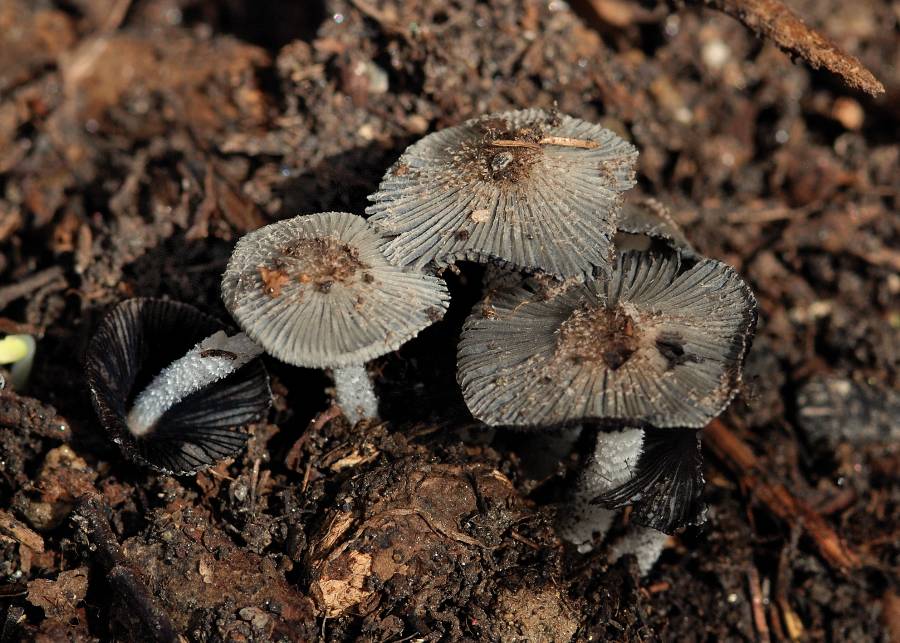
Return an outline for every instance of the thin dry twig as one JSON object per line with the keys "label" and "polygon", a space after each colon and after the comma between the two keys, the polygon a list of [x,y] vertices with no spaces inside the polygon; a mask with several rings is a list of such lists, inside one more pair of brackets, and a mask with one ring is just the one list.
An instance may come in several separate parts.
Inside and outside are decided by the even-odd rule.
{"label": "thin dry twig", "polygon": [[768,624],[765,613],[764,604],[760,583],[759,573],[756,567],[751,566],[747,573],[748,579],[748,585],[751,598],[751,604],[754,624],[757,634],[757,641],[764,643],[768,643],[771,639]]}
{"label": "thin dry twig", "polygon": [[542,145],[551,145],[565,147],[572,147],[582,149],[596,149],[601,145],[594,141],[565,137],[549,136],[541,139],[537,142],[515,140],[509,139],[498,139],[491,142],[491,145],[497,147],[515,147],[539,150]]}
{"label": "thin dry twig", "polygon": [[516,530],[511,530],[510,533],[511,538],[527,546],[533,550],[538,551],[542,550],[538,544],[515,531]]}
{"label": "thin dry twig", "polygon": [[788,53],[803,58],[814,69],[824,68],[841,77],[846,84],[874,96],[884,93],[886,89],[858,59],[844,52],[824,35],[806,25],[802,18],[779,0],[694,0],[727,14],[738,20],[758,35],[771,40],[780,48]]}
{"label": "thin dry twig", "polygon": [[513,147],[539,150],[541,146],[537,143],[529,141],[525,141],[502,139],[491,141],[491,146],[498,147]]}
{"label": "thin dry twig", "polygon": [[548,145],[552,145],[566,147],[573,147],[583,149],[595,149],[601,146],[600,144],[594,141],[574,138],[553,136],[549,136],[541,139],[539,144]]}
{"label": "thin dry twig", "polygon": [[861,560],[842,540],[826,521],[809,505],[795,496],[781,482],[771,481],[750,447],[736,436],[719,420],[713,420],[704,430],[704,441],[713,451],[738,477],[743,487],[751,492],[771,513],[793,526],[800,526],[813,541],[823,558],[831,565],[842,570],[849,570],[861,567]]}
{"label": "thin dry twig", "polygon": [[0,533],[7,536],[38,553],[44,552],[44,541],[42,537],[15,518],[12,514],[0,509]]}
{"label": "thin dry twig", "polygon": [[63,269],[59,266],[53,266],[44,270],[34,274],[16,283],[0,288],[0,310],[4,309],[11,302],[51,283],[58,280],[63,280],[64,274]]}
{"label": "thin dry twig", "polygon": [[316,433],[330,421],[335,418],[341,415],[341,410],[336,404],[332,403],[328,408],[320,412],[312,419],[303,433],[291,447],[285,457],[284,461],[286,467],[293,471],[297,471],[297,467],[299,464],[302,447],[312,434]]}

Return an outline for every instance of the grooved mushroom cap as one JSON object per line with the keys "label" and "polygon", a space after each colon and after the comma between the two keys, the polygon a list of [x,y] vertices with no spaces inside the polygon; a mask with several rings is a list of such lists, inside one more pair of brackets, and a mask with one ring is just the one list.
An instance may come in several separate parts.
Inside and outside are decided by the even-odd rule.
{"label": "grooved mushroom cap", "polygon": [[689,524],[701,524],[705,519],[705,506],[701,499],[705,481],[703,474],[699,431],[694,429],[668,429],[646,428],[643,432],[641,451],[636,463],[630,463],[634,469],[631,477],[628,481],[598,495],[593,502],[609,509],[618,509],[629,505],[633,507],[629,520],[634,523],[655,529],[669,534]]}
{"label": "grooved mushroom cap", "polygon": [[644,238],[649,242],[656,239],[661,241],[674,250],[678,250],[686,257],[696,257],[696,252],[679,226],[672,217],[667,207],[655,199],[649,198],[632,197],[626,199],[617,223],[616,246],[621,250],[650,248],[638,248],[632,245],[633,237]]}
{"label": "grooved mushroom cap", "polygon": [[379,239],[362,218],[348,213],[328,212],[296,217],[269,225],[247,234],[238,241],[223,277],[222,294],[225,305],[246,333],[276,358],[297,366],[329,368],[360,364],[394,350],[442,317],[449,303],[445,283],[437,277],[397,267],[389,263],[378,248]]}
{"label": "grooved mushroom cap", "polygon": [[537,108],[489,115],[428,135],[407,149],[386,174],[366,211],[370,222],[387,240],[382,248],[390,261],[399,265],[446,265],[460,259],[484,262],[492,259],[528,271],[541,271],[562,278],[590,276],[594,269],[607,272],[611,265],[617,213],[623,193],[634,185],[635,148],[604,127],[563,115],[552,114]]}
{"label": "grooved mushroom cap", "polygon": [[458,379],[472,415],[488,424],[526,426],[551,425],[586,419],[624,420],[661,427],[701,427],[725,408],[738,388],[743,360],[755,327],[756,301],[748,287],[729,266],[707,258],[684,270],[677,255],[628,252],[621,255],[609,281],[589,280],[542,301],[531,282],[486,294],[465,323],[458,352]]}
{"label": "grooved mushroom cap", "polygon": [[187,474],[209,466],[238,452],[249,437],[240,427],[264,417],[271,403],[271,393],[265,368],[259,358],[253,360],[234,373],[192,394],[171,406],[145,435],[134,435],[128,428],[127,415],[136,395],[165,367],[182,356],[198,342],[224,328],[220,322],[187,304],[164,300],[136,298],[121,302],[104,319],[89,343],[86,355],[86,373],[94,407],[104,427],[113,440],[130,459],[168,474]]}

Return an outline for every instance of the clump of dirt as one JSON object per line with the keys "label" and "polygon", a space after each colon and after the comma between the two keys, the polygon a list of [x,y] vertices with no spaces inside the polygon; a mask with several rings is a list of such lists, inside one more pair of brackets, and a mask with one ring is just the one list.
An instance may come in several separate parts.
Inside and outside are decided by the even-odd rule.
{"label": "clump of dirt", "polygon": [[496,546],[513,523],[525,515],[511,483],[499,472],[476,466],[428,465],[413,458],[350,480],[349,487],[358,493],[349,495],[350,509],[335,509],[326,513],[322,530],[311,539],[308,553],[312,595],[323,614],[332,618],[348,612],[371,614],[383,600],[406,603],[403,610],[417,613],[441,605],[450,586],[456,594],[466,579],[457,577],[460,569],[482,567],[484,551]]}
{"label": "clump of dirt", "polygon": [[515,183],[527,177],[542,153],[540,143],[542,135],[539,127],[523,127],[517,128],[502,119],[489,119],[477,124],[484,134],[476,143],[463,145],[453,158],[453,162],[460,173],[460,182],[464,185],[478,180],[486,181]]}
{"label": "clump of dirt", "polygon": [[278,261],[279,266],[286,274],[294,276],[300,284],[312,284],[319,292],[328,293],[335,283],[348,284],[358,272],[366,270],[370,267],[359,259],[359,252],[354,248],[330,238],[299,240],[280,250]]}
{"label": "clump of dirt", "polygon": [[[122,545],[124,563],[139,571],[154,596],[169,615],[176,630],[221,640],[246,639],[276,640],[282,637],[311,639],[316,635],[311,600],[294,591],[272,557],[263,557],[236,546],[232,538],[211,524],[201,511],[186,507],[172,511],[159,510],[148,518],[150,528],[140,535],[127,540]],[[129,605],[113,603],[113,607],[128,611]]]}

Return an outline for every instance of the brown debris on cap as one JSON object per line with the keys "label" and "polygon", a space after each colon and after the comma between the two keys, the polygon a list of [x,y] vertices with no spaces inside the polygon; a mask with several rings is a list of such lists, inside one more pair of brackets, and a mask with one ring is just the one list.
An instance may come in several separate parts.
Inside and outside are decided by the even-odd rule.
{"label": "brown debris on cap", "polygon": [[429,135],[408,148],[386,174],[367,211],[370,223],[387,239],[383,248],[389,260],[400,265],[446,265],[461,259],[485,262],[492,259],[528,271],[540,271],[562,278],[588,278],[595,269],[607,272],[611,265],[616,216],[621,205],[621,194],[633,186],[637,149],[603,127],[564,115],[532,109],[488,115]]}
{"label": "brown debris on cap", "polygon": [[632,249],[647,250],[652,249],[654,240],[658,240],[670,248],[681,252],[683,256],[690,257],[696,256],[696,252],[679,226],[672,217],[667,207],[656,199],[643,197],[627,197],[623,207],[617,225],[617,232],[614,245],[621,251]]}
{"label": "brown debris on cap", "polygon": [[479,302],[465,324],[458,352],[458,379],[472,415],[490,425],[541,426],[590,419],[625,420],[660,427],[701,427],[723,410],[737,391],[743,360],[755,329],[756,301],[748,287],[728,265],[705,258],[685,270],[678,255],[628,252],[621,255],[610,279],[588,281],[545,299],[532,280],[489,293],[491,300]]}
{"label": "brown debris on cap", "polygon": [[238,241],[223,277],[222,292],[225,305],[246,333],[276,358],[298,366],[328,368],[359,364],[394,350],[443,316],[448,302],[446,287],[440,278],[390,265],[378,248],[379,239],[362,218],[348,213],[329,212],[295,217],[264,227],[248,234]]}

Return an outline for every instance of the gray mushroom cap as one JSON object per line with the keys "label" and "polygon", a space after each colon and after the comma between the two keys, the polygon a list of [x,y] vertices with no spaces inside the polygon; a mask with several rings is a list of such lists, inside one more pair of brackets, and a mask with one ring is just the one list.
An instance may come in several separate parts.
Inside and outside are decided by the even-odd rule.
{"label": "gray mushroom cap", "polygon": [[[637,249],[642,250],[649,249],[651,240],[657,239],[663,242],[669,247],[680,252],[686,257],[695,257],[697,253],[671,215],[667,207],[656,199],[629,195],[626,199],[617,222],[616,246],[620,250]],[[643,240],[647,241],[646,245],[635,245],[635,236],[638,244]]]}
{"label": "gray mushroom cap", "polygon": [[538,108],[487,115],[429,135],[409,147],[385,175],[367,210],[369,221],[386,239],[383,249],[389,260],[400,265],[446,265],[462,259],[484,262],[492,259],[527,271],[541,271],[562,278],[588,278],[594,270],[607,271],[611,267],[616,219],[623,193],[633,186],[637,149],[604,127],[563,115],[550,114]]}
{"label": "gray mushroom cap", "polygon": [[472,415],[490,425],[540,426],[589,419],[623,420],[660,427],[701,427],[723,410],[737,391],[743,360],[755,327],[757,302],[748,287],[728,265],[706,258],[684,269],[678,256],[631,252],[622,254],[611,278],[578,284],[545,300],[532,281],[488,293],[465,322],[458,352],[458,379]]}
{"label": "gray mushroom cap", "polygon": [[222,294],[226,307],[244,331],[274,357],[294,365],[319,368],[336,368],[363,363],[396,349],[443,316],[449,302],[445,282],[434,276],[400,268],[389,263],[378,248],[379,239],[363,218],[348,213],[328,212],[296,217],[269,225],[247,234],[238,241],[223,277]]}

